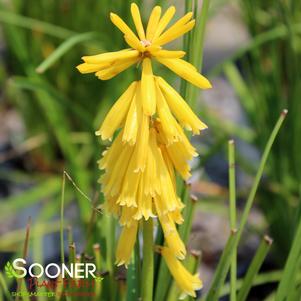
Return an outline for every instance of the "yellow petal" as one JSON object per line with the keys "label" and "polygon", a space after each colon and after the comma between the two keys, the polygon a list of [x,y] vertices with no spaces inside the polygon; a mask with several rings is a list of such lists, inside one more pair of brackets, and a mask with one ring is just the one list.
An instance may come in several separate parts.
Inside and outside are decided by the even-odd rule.
{"label": "yellow petal", "polygon": [[196,297],[195,290],[199,290],[203,287],[202,282],[197,276],[190,274],[182,264],[176,258],[173,253],[171,249],[166,247],[162,247],[161,250],[161,254],[166,262],[167,265],[178,286],[181,290],[184,293],[193,297]]}
{"label": "yellow petal", "polygon": [[143,26],[141,19],[140,12],[138,6],[134,3],[132,3],[131,6],[131,12],[132,16],[137,32],[140,39],[141,40],[145,40],[145,34]]}
{"label": "yellow petal", "polygon": [[114,77],[123,71],[127,69],[131,66],[139,61],[139,58],[131,58],[131,59],[120,61],[118,61],[109,67],[109,68],[99,71],[95,74],[99,79],[104,80],[108,80]]}
{"label": "yellow petal", "polygon": [[123,179],[127,171],[129,165],[129,161],[132,155],[133,151],[133,147],[127,145],[125,146],[119,147],[119,155],[116,157],[114,163],[110,162],[111,165],[108,165],[106,172],[101,180],[102,186],[102,190],[105,196],[115,197],[114,196],[120,195],[123,183]]}
{"label": "yellow petal", "polygon": [[170,217],[169,214],[163,216],[159,216],[160,223],[162,227],[164,235],[165,240],[168,246],[173,253],[176,257],[182,260],[185,258],[186,254],[186,250],[185,246],[178,233],[176,227],[174,223]]}
{"label": "yellow petal", "polygon": [[181,58],[187,54],[183,51],[177,51],[163,50],[160,50],[152,52],[152,55],[156,57],[165,58]]}
{"label": "yellow petal", "polygon": [[202,75],[196,71],[194,66],[180,59],[170,59],[156,58],[158,61],[183,78],[198,87],[204,89],[208,89],[212,87],[208,79],[207,79]]}
{"label": "yellow petal", "polygon": [[90,64],[111,64],[115,62],[115,61],[122,60],[130,59],[139,56],[139,52],[136,50],[128,49],[124,49],[124,50],[99,54],[90,56],[85,56],[81,58],[87,63]]}
{"label": "yellow petal", "polygon": [[141,126],[140,131],[136,145],[134,154],[136,161],[134,169],[134,172],[143,172],[145,168],[147,156],[147,150],[149,134],[149,117],[144,114],[142,114]]}
{"label": "yellow petal", "polygon": [[[155,43],[159,45],[164,45],[174,39],[170,37],[172,37],[184,27],[187,29],[186,23],[192,18],[192,12],[190,12],[188,13],[180,19],[168,29],[161,35],[157,37],[152,41]],[[166,39],[167,41],[167,42],[165,41]]]}
{"label": "yellow petal", "polygon": [[167,139],[167,144],[171,144],[180,139],[177,129],[176,125],[175,125],[177,122],[171,113],[167,104],[164,96],[158,84],[156,84],[156,94],[157,106],[157,110],[161,123],[163,132]]}
{"label": "yellow petal", "polygon": [[116,264],[119,266],[124,264],[126,265],[130,262],[131,256],[136,240],[138,225],[136,221],[131,227],[123,227],[118,243],[116,253]]}
{"label": "yellow petal", "polygon": [[[110,16],[112,22],[120,31],[124,33],[124,35],[129,37],[130,39],[134,41],[134,42],[137,47],[140,43],[139,39],[137,37],[124,21],[117,15],[113,13],[111,13]],[[136,48],[135,46],[134,48]]]}
{"label": "yellow petal", "polygon": [[200,130],[206,129],[207,127],[194,113],[182,97],[178,94],[176,90],[171,87],[164,79],[160,77],[156,77],[156,80],[160,87],[164,95],[168,105],[173,113],[184,127],[188,130],[192,130],[194,134],[199,134]]}
{"label": "yellow petal", "polygon": [[153,38],[153,40],[154,40],[161,35],[161,34],[169,23],[173,17],[176,11],[176,10],[174,6],[170,6],[172,7],[169,7],[159,22],[157,29]]}
{"label": "yellow petal", "polygon": [[134,145],[136,142],[137,133],[138,129],[138,102],[137,95],[135,94],[131,103],[129,111],[126,120],[123,132],[123,136],[122,140],[129,143],[130,145]]}
{"label": "yellow petal", "polygon": [[131,36],[125,35],[124,34],[124,38],[127,44],[131,47],[138,50],[140,52],[145,52],[146,49],[145,48],[142,43],[143,42],[138,41]]}
{"label": "yellow petal", "polygon": [[122,137],[123,133],[124,132],[120,131],[112,144],[109,148],[102,153],[102,157],[98,162],[99,169],[104,170],[102,169],[112,168],[113,164],[115,164],[117,160],[117,159],[120,155],[120,152],[122,148]]}
{"label": "yellow petal", "polygon": [[159,6],[155,6],[152,11],[151,13],[147,27],[146,34],[146,38],[148,41],[152,41],[154,35],[157,29],[158,24],[160,19],[161,13],[161,7]]}
{"label": "yellow petal", "polygon": [[141,93],[142,105],[144,114],[150,116],[154,114],[156,109],[156,94],[155,87],[154,78],[152,70],[151,60],[148,58],[143,59],[142,68],[141,89]]}
{"label": "yellow petal", "polygon": [[193,28],[195,24],[195,20],[192,20],[186,24],[179,26],[176,27],[172,27],[155,40],[154,41],[155,44],[160,45],[164,45],[178,38],[183,35],[189,31]]}
{"label": "yellow petal", "polygon": [[109,67],[111,64],[111,63],[91,64],[85,63],[79,64],[76,68],[83,74],[89,73],[96,72]]}
{"label": "yellow petal", "polygon": [[153,129],[150,129],[150,132],[152,132],[152,135],[149,134],[149,139],[147,157],[147,162],[146,169],[143,175],[144,181],[144,194],[148,196],[149,195],[153,198],[158,190],[159,183],[157,175],[156,160],[153,153],[152,148],[152,143],[156,143],[151,141],[155,138],[154,136]]}
{"label": "yellow petal", "polygon": [[129,87],[120,97],[115,103],[107,115],[101,127],[96,133],[97,136],[102,136],[100,137],[104,140],[112,138],[113,135],[116,130],[120,127],[122,122],[126,117],[127,114],[136,89],[137,83],[138,82],[133,82]]}
{"label": "yellow petal", "polygon": [[138,173],[134,171],[135,165],[135,157],[133,154],[130,160],[126,174],[125,174],[122,186],[122,190],[117,202],[120,206],[135,207],[137,207],[137,197],[138,189],[141,178],[141,173]]}
{"label": "yellow petal", "polygon": [[135,216],[137,213],[137,208],[130,207],[124,206],[120,208],[121,213],[119,221],[120,225],[130,227],[134,226],[132,225],[138,221],[135,220]]}

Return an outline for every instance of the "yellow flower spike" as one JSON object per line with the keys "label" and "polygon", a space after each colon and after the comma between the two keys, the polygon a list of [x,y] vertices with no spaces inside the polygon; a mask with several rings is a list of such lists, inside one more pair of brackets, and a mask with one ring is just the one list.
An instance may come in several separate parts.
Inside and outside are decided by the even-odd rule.
{"label": "yellow flower spike", "polygon": [[203,287],[202,282],[199,278],[198,275],[194,275],[190,274],[182,264],[176,258],[173,253],[171,249],[167,247],[162,247],[160,251],[167,265],[177,284],[177,285],[183,293],[183,298],[185,294],[193,297],[197,297],[196,296],[195,290],[199,290]]}
{"label": "yellow flower spike", "polygon": [[134,42],[135,47],[132,47],[137,49],[139,48],[141,44],[139,40],[133,32],[128,26],[117,14],[111,13],[110,12],[110,17],[112,22],[120,31],[124,33],[125,36],[129,37],[130,40]]}
{"label": "yellow flower spike", "polygon": [[141,89],[141,95],[143,111],[145,115],[151,116],[155,113],[156,107],[156,94],[155,87],[154,78],[152,70],[151,60],[148,58],[143,59],[142,68]]}
{"label": "yellow flower spike", "polygon": [[[189,12],[180,19],[167,30],[161,35],[157,37],[157,38],[153,40],[153,43],[160,45],[166,44],[167,43],[173,39],[170,40],[169,37],[174,36],[174,33],[179,31],[179,29],[183,28],[191,19],[193,15],[193,13],[191,12]],[[168,42],[165,42],[165,40],[168,40]]]}
{"label": "yellow flower spike", "polygon": [[204,89],[208,89],[212,87],[209,81],[205,77],[198,73],[192,65],[180,59],[170,59],[156,58],[159,62],[180,76],[194,85],[200,88]]}
{"label": "yellow flower spike", "polygon": [[141,19],[140,12],[138,6],[134,3],[132,3],[131,6],[131,12],[132,18],[136,28],[138,35],[141,41],[146,39],[145,33]]}
{"label": "yellow flower spike", "polygon": [[168,8],[163,16],[159,22],[157,29],[153,38],[153,40],[157,38],[157,37],[161,35],[161,34],[165,29],[173,17],[176,11],[176,8],[173,6],[172,6]]}
{"label": "yellow flower spike", "polygon": [[152,11],[151,13],[147,27],[146,33],[146,37],[147,41],[152,41],[153,38],[158,26],[160,20],[161,12],[161,7],[159,6],[155,6]]}
{"label": "yellow flower spike", "polygon": [[171,87],[164,79],[160,77],[156,77],[156,81],[158,84],[164,95],[169,107],[173,113],[179,121],[187,130],[191,130],[195,134],[199,134],[201,130],[208,128],[194,113],[185,101],[178,92]]}
{"label": "yellow flower spike", "polygon": [[181,58],[187,54],[183,51],[175,51],[163,50],[159,49],[158,51],[153,51],[152,54],[154,57],[167,58]]}
{"label": "yellow flower spike", "polygon": [[138,224],[139,223],[135,222],[129,227],[123,227],[118,243],[116,253],[116,262],[117,266],[119,266],[125,264],[126,266],[129,264],[136,239],[137,234]]}
{"label": "yellow flower spike", "polygon": [[97,136],[101,136],[102,140],[111,139],[115,131],[120,127],[122,122],[126,117],[127,114],[137,86],[137,82],[133,82],[129,87],[120,97],[113,106],[107,115],[104,121],[103,122],[101,127],[96,133]]}
{"label": "yellow flower spike", "polygon": [[167,247],[162,248],[162,253],[171,272],[184,293],[195,296],[194,290],[201,288],[201,281],[195,276],[189,274],[176,258],[184,259],[186,252],[185,246],[177,232],[176,225],[184,222],[181,212],[184,206],[177,194],[176,183],[176,171],[186,180],[190,175],[190,167],[188,163],[197,154],[184,132],[183,127],[197,134],[206,127],[192,111],[181,96],[166,82],[162,79],[154,76],[152,68],[152,60],[155,59],[191,83],[201,88],[211,88],[210,82],[200,74],[194,66],[183,60],[184,51],[165,50],[162,46],[179,37],[193,28],[195,22],[192,18],[192,13],[187,14],[165,30],[175,13],[175,7],[168,8],[161,18],[161,8],[157,6],[153,9],[145,31],[143,26],[139,9],[134,2],[131,6],[132,17],[136,28],[137,36],[118,15],[111,13],[111,20],[119,28],[130,48],[118,51],[82,57],[84,63],[76,67],[82,73],[94,73],[100,80],[107,80],[139,62],[142,70],[141,81],[135,82],[121,95],[107,115],[101,127],[96,133],[104,140],[111,140],[115,132],[120,129],[111,146],[104,151],[98,165],[104,172],[99,181],[103,193],[106,200],[104,208],[119,218],[119,224],[123,226],[116,252],[116,264],[120,265],[129,263],[136,239],[138,228],[138,221],[158,217],[163,229]]}
{"label": "yellow flower spike", "polygon": [[164,235],[165,240],[168,246],[173,253],[177,258],[182,260],[185,258],[186,254],[186,250],[185,246],[178,233],[175,225],[168,213],[167,215],[159,216],[160,223],[162,227]]}

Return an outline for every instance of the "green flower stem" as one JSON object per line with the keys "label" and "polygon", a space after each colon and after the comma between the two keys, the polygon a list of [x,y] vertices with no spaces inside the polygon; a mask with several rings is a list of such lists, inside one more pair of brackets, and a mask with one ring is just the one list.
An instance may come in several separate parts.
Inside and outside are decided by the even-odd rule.
{"label": "green flower stem", "polygon": [[[229,186],[230,204],[229,208],[230,208],[229,212],[230,218],[230,225],[231,229],[235,229],[236,227],[236,196],[235,173],[235,147],[234,140],[230,140],[228,143],[228,151],[229,173]],[[230,270],[230,300],[232,301],[236,301],[236,288],[237,266],[237,252],[236,248],[233,252],[233,253]]]}
{"label": "green flower stem", "polygon": [[194,214],[195,210],[195,204],[197,200],[198,199],[194,196],[189,194],[189,189],[186,185],[185,187],[185,196],[182,198],[184,203],[186,204],[186,206],[183,213],[184,222],[179,228],[179,233],[184,242],[188,241],[191,228]]}
{"label": "green flower stem", "polygon": [[245,301],[253,284],[255,276],[256,276],[265,258],[269,251],[272,244],[272,239],[271,239],[267,236],[265,236],[262,240],[250,265],[246,275],[243,282],[241,289],[239,291],[237,298],[240,301]]}
{"label": "green flower stem", "polygon": [[151,218],[147,221],[143,221],[143,252],[142,275],[142,301],[153,301],[153,292],[154,270],[154,250],[153,227],[153,221]]}

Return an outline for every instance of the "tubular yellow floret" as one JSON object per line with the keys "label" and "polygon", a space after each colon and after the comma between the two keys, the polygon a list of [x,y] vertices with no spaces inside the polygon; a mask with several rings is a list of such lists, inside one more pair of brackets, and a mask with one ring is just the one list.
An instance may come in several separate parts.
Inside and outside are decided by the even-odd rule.
{"label": "tubular yellow floret", "polygon": [[115,62],[115,61],[122,60],[130,59],[139,56],[139,52],[136,50],[128,49],[124,49],[124,50],[99,54],[90,56],[83,56],[82,58],[85,63],[92,64],[106,64],[110,63],[111,64]]}
{"label": "tubular yellow floret", "polygon": [[164,79],[160,77],[156,77],[157,82],[164,95],[169,107],[173,113],[180,122],[187,130],[191,130],[195,134],[199,134],[200,131],[206,129],[207,127],[194,113],[185,101],[177,91],[172,88]]}
{"label": "tubular yellow floret", "polygon": [[114,77],[120,73],[125,70],[132,65],[136,64],[139,60],[139,58],[134,58],[124,61],[118,61],[112,65],[108,68],[99,71],[95,74],[99,79],[104,80],[108,80]]}
{"label": "tubular yellow floret", "polygon": [[181,77],[198,87],[204,89],[208,89],[212,87],[209,81],[205,77],[198,73],[192,65],[180,59],[170,59],[156,58],[158,61],[177,74]]}
{"label": "tubular yellow floret", "polygon": [[159,50],[152,53],[152,55],[156,57],[167,58],[181,58],[187,54],[183,51],[175,51],[163,50],[159,49]]}
{"label": "tubular yellow floret", "polygon": [[148,116],[152,116],[155,112],[156,108],[156,94],[155,87],[154,78],[152,70],[151,60],[149,58],[145,58],[143,61],[142,66],[141,88],[142,93],[141,97],[142,101],[143,112]]}
{"label": "tubular yellow floret", "polygon": [[125,264],[125,265],[129,264],[136,239],[138,224],[139,223],[135,222],[129,227],[125,226],[122,231],[118,242],[116,253],[116,264],[119,266]]}
{"label": "tubular yellow floret", "polygon": [[137,95],[135,94],[131,103],[127,117],[125,123],[123,133],[123,139],[122,137],[123,142],[126,142],[130,144],[130,145],[134,145],[136,143],[136,139],[138,128],[138,102]]}
{"label": "tubular yellow floret", "polygon": [[193,28],[195,24],[195,20],[193,20],[184,25],[178,26],[174,28],[170,28],[169,30],[164,33],[154,41],[154,43],[162,46],[178,38],[183,35],[189,31]]}
{"label": "tubular yellow floret", "polygon": [[177,129],[175,125],[176,121],[172,115],[164,97],[158,85],[156,85],[156,91],[157,107],[157,111],[161,122],[162,128],[166,136],[167,142],[169,144],[171,144],[177,141],[179,141],[180,137],[179,137]]}
{"label": "tubular yellow floret", "polygon": [[111,63],[92,64],[86,63],[82,63],[75,68],[79,69],[77,70],[83,74],[89,73],[93,73],[109,67],[110,67]]}
{"label": "tubular yellow floret", "polygon": [[132,3],[131,6],[131,13],[138,35],[141,41],[146,39],[145,33],[141,19],[140,12],[138,6],[134,3]]}
{"label": "tubular yellow floret", "polygon": [[182,264],[176,258],[173,253],[171,249],[166,247],[162,247],[161,249],[161,253],[167,265],[177,284],[180,289],[187,295],[189,295],[193,297],[197,297],[195,291],[201,289],[203,285],[202,286],[202,282],[198,277],[198,275],[194,275],[190,274]]}
{"label": "tubular yellow floret", "polygon": [[134,41],[135,45],[139,45],[140,44],[139,40],[133,32],[128,26],[117,14],[111,13],[110,16],[112,22],[120,31],[124,33],[124,35],[129,37],[130,39]]}
{"label": "tubular yellow floret", "polygon": [[120,127],[122,122],[126,117],[127,114],[136,89],[137,83],[138,82],[133,82],[129,87],[120,97],[113,106],[107,115],[104,121],[103,122],[101,127],[96,133],[97,136],[101,136],[102,140],[111,139],[115,131]]}
{"label": "tubular yellow floret", "polygon": [[154,40],[161,35],[161,34],[165,29],[173,17],[176,11],[175,7],[174,6],[170,6],[172,7],[169,7],[159,22],[157,29],[154,35],[153,40]]}
{"label": "tubular yellow floret", "polygon": [[152,41],[153,38],[158,26],[160,20],[161,12],[161,7],[159,6],[155,6],[152,11],[151,13],[147,27],[146,34],[146,38],[148,41]]}
{"label": "tubular yellow floret", "polygon": [[162,41],[173,34],[175,32],[176,32],[188,22],[189,22],[193,15],[193,14],[194,13],[190,12],[188,13],[180,19],[167,30],[161,35],[157,37],[152,41],[156,44],[162,45]]}

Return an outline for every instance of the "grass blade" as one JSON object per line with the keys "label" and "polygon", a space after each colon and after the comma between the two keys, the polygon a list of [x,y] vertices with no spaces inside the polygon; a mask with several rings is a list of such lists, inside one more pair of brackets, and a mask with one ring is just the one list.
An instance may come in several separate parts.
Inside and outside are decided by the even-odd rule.
{"label": "grass blade", "polygon": [[42,21],[32,18],[19,15],[8,11],[3,10],[1,11],[0,12],[0,22],[6,23],[12,25],[18,26],[24,28],[44,33],[61,39],[65,39],[77,33],[62,27],[58,26]]}
{"label": "grass blade", "polygon": [[[239,228],[237,234],[234,238],[230,236],[225,249],[224,250],[213,279],[213,281],[206,300],[211,301],[217,300],[219,293],[219,291],[225,280],[227,272],[228,272],[233,254],[239,243],[242,234],[248,219],[251,207],[252,207],[257,189],[264,170],[265,165],[269,155],[271,148],[287,114],[287,110],[284,110],[281,114],[270,136],[265,148],[260,162],[259,167],[257,172],[242,215]],[[234,243],[231,242],[231,247],[229,240],[234,241]],[[227,247],[228,248],[226,256],[225,253]]]}
{"label": "grass blade", "polygon": [[241,287],[238,294],[237,299],[239,301],[245,301],[253,284],[254,279],[260,268],[263,262],[271,247],[273,240],[267,236],[265,236],[260,244],[252,261],[250,265]]}
{"label": "grass blade", "polygon": [[230,263],[233,257],[233,251],[235,247],[237,232],[236,230],[232,230],[229,238],[223,251],[222,255],[220,259],[214,275],[211,287],[206,298],[207,301],[217,301],[219,297],[221,288],[224,283],[225,280],[227,275]]}
{"label": "grass blade", "polygon": [[297,263],[300,262],[301,246],[301,220],[300,218],[299,224],[296,231],[294,240],[287,260],[285,266],[282,279],[281,280],[277,290],[275,301],[281,301],[285,300],[285,299],[292,289],[295,284],[295,280],[298,272],[299,266]]}
{"label": "grass blade", "polygon": [[55,195],[59,192],[60,188],[60,180],[54,177],[45,180],[32,188],[14,196],[11,196],[3,200],[4,203],[2,204],[0,212],[0,218],[2,219],[16,212],[42,201],[44,198],[49,197]]}
{"label": "grass blade", "polygon": [[66,40],[55,49],[36,69],[36,73],[43,73],[62,57],[65,54],[72,48],[76,45],[83,42],[95,39],[98,35],[97,33],[91,32],[87,32],[89,33],[78,34],[71,37]]}
{"label": "grass blade", "polygon": [[238,232],[237,239],[239,241],[247,221],[250,210],[254,201],[255,195],[259,185],[269,154],[276,137],[284,121],[287,114],[287,110],[283,110],[270,136],[263,153],[262,157],[260,161],[259,167],[254,180],[250,193],[246,202],[246,204],[242,215]]}
{"label": "grass blade", "polygon": [[[228,143],[228,151],[229,173],[229,186],[230,204],[229,209],[230,207],[230,228],[235,230],[236,226],[236,191],[235,168],[235,149],[234,140],[230,140]],[[235,301],[236,299],[236,289],[237,267],[237,253],[236,248],[233,252],[231,263],[230,272],[230,299],[231,301]]]}

